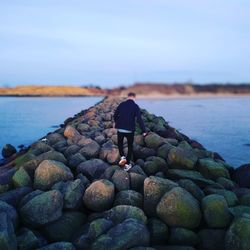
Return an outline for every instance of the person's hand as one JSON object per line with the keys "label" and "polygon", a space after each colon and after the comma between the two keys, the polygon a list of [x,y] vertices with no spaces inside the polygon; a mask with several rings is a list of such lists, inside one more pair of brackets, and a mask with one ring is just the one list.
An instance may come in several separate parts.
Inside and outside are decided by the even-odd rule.
{"label": "person's hand", "polygon": [[144,138],[147,134],[145,131],[143,134],[143,136]]}

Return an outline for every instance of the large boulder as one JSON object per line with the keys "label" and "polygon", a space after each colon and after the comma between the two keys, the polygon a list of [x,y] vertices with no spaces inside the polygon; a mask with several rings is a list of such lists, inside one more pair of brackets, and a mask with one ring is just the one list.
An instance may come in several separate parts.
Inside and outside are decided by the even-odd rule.
{"label": "large boulder", "polygon": [[32,185],[32,181],[29,175],[26,170],[22,167],[20,167],[15,173],[12,178],[12,182],[14,187],[19,188],[17,187],[30,186]]}
{"label": "large boulder", "polygon": [[234,170],[234,179],[237,184],[241,187],[248,188],[250,188],[250,164],[246,164],[242,165],[238,168]]}
{"label": "large boulder", "polygon": [[198,162],[198,169],[203,176],[210,179],[215,180],[216,180],[220,177],[224,177],[225,178],[230,179],[230,176],[228,171],[224,165],[214,161],[214,160],[209,158],[207,159],[200,159]]}
{"label": "large boulder", "polygon": [[48,160],[44,160],[38,167],[35,172],[34,180],[34,184],[35,188],[42,190],[48,190],[57,182],[61,181],[72,180],[74,176],[73,175],[70,169],[62,163],[57,161]]}
{"label": "large boulder", "polygon": [[195,168],[196,163],[198,159],[194,151],[189,149],[184,149],[180,147],[175,147],[171,149],[170,150],[168,154],[168,162],[171,168],[178,168],[192,170]]}
{"label": "large boulder", "polygon": [[112,206],[114,199],[115,192],[115,188],[112,182],[109,181],[104,179],[99,180],[94,182],[87,188],[83,197],[84,203],[90,210],[98,212],[103,211],[108,209]]}
{"label": "large boulder", "polygon": [[172,227],[183,227],[192,229],[198,227],[200,223],[201,217],[201,213],[198,201],[188,192],[184,189],[180,187],[175,187],[165,194],[161,199],[161,200],[157,206],[157,213],[160,218],[168,225]]}
{"label": "large boulder", "polygon": [[155,148],[155,149],[162,145],[164,142],[164,138],[163,138],[157,134],[153,132],[150,132],[145,138],[145,143],[147,147],[151,148]]}
{"label": "large boulder", "polygon": [[247,216],[240,217],[234,220],[227,232],[225,238],[225,249],[228,250],[248,250],[250,245],[250,219],[249,215],[245,215]]}
{"label": "large boulder", "polygon": [[102,145],[99,156],[102,160],[105,160],[111,164],[117,163],[119,159],[120,156],[119,153],[117,146],[116,147],[110,139],[109,141],[108,141]]}
{"label": "large boulder", "polygon": [[101,176],[110,165],[100,159],[93,159],[86,161],[77,166],[77,172],[80,173],[81,173],[87,177],[88,179],[92,181],[96,179],[99,179]]}
{"label": "large boulder", "polygon": [[72,212],[66,212],[57,220],[45,226],[44,226],[42,230],[47,239],[48,239],[53,242],[62,241],[71,241],[73,236],[85,222],[86,220],[86,216],[79,212],[74,212],[76,211]]}
{"label": "large boulder", "polygon": [[64,136],[67,138],[71,138],[76,137],[78,136],[79,138],[80,134],[75,128],[70,125],[67,125],[67,126],[64,131]]}
{"label": "large boulder", "polygon": [[84,143],[81,144],[82,148],[79,151],[82,155],[88,159],[94,158],[98,156],[99,155],[100,147],[98,143],[93,140],[89,138],[84,140]]}
{"label": "large boulder", "polygon": [[139,193],[133,190],[124,190],[119,192],[118,192],[115,198],[114,205],[114,206],[121,205],[128,205],[135,206],[141,208],[142,208],[143,202],[143,198],[142,194]]}
{"label": "large boulder", "polygon": [[228,227],[232,219],[232,215],[231,215],[226,201],[224,197],[220,195],[214,194],[207,196],[203,198],[202,203],[202,208],[204,216],[204,218],[208,226],[212,228],[223,228]]}
{"label": "large boulder", "polygon": [[3,158],[8,158],[10,157],[17,152],[15,147],[14,146],[10,144],[6,144],[2,149],[2,154]]}
{"label": "large boulder", "polygon": [[25,202],[22,203],[22,204],[19,211],[23,222],[25,224],[35,227],[47,224],[47,223],[52,222],[60,218],[62,214],[63,202],[63,198],[62,194],[58,191],[57,190],[53,190],[51,191],[43,192],[27,200],[26,200],[24,196]]}
{"label": "large boulder", "polygon": [[157,149],[157,156],[158,156],[166,160],[168,159],[168,154],[171,149],[175,147],[174,146],[167,142],[164,143],[164,144]]}
{"label": "large boulder", "polygon": [[7,214],[8,213],[2,212],[0,212],[0,249],[7,250],[13,250],[17,249],[17,243],[16,239],[13,225],[11,220]]}
{"label": "large boulder", "polygon": [[157,218],[150,218],[148,221],[148,227],[150,234],[151,245],[152,244],[157,244],[157,245],[166,243],[168,239],[169,230],[168,229],[167,225]]}
{"label": "large boulder", "polygon": [[156,215],[156,207],[162,197],[165,193],[169,191],[173,188],[178,186],[179,185],[170,180],[161,178],[159,177],[151,176],[147,178],[146,178],[144,182],[144,205],[143,203],[144,210],[147,215],[152,216]]}
{"label": "large boulder", "polygon": [[52,189],[57,190],[58,190],[63,194],[64,206],[65,209],[69,209],[71,210],[78,209],[82,204],[82,199],[85,189],[84,182],[79,179],[77,179],[73,181],[59,182],[54,185],[53,185]]}
{"label": "large boulder", "polygon": [[130,188],[130,177],[129,173],[123,170],[115,170],[115,171],[111,179],[111,180],[114,184],[116,189],[119,191],[125,190],[129,190]]}
{"label": "large boulder", "polygon": [[12,206],[5,202],[1,201],[0,202],[0,213],[6,213],[11,220],[14,227],[14,229],[16,229],[18,225],[19,220],[18,219],[18,215],[16,209]]}
{"label": "large boulder", "polygon": [[166,161],[160,157],[156,157],[155,156],[147,158],[143,166],[143,169],[147,175],[153,175],[160,171],[162,171],[166,172],[168,170]]}
{"label": "large boulder", "polygon": [[110,230],[109,230],[107,234],[101,236],[92,244],[91,249],[95,250],[108,249],[112,250],[119,249],[128,249],[137,246],[147,246],[149,245],[150,237],[147,227],[142,223],[134,219],[130,218],[117,225]]}

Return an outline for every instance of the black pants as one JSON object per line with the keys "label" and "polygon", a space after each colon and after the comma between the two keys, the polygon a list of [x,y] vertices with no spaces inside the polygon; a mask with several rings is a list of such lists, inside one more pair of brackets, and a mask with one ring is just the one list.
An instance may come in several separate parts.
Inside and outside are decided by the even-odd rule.
{"label": "black pants", "polygon": [[125,156],[123,148],[123,144],[124,138],[125,136],[127,139],[128,149],[128,153],[126,159],[127,159],[127,163],[129,164],[132,157],[133,151],[134,132],[130,133],[123,133],[118,131],[117,133],[118,137],[118,147],[120,156]]}

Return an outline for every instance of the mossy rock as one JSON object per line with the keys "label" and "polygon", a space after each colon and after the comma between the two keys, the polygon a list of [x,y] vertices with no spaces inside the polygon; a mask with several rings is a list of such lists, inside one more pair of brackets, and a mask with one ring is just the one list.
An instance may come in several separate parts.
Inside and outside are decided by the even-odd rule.
{"label": "mossy rock", "polygon": [[250,217],[248,216],[244,216],[238,218],[234,220],[227,232],[225,238],[225,246],[226,250],[249,250],[250,242]]}
{"label": "mossy rock", "polygon": [[143,192],[144,179],[145,181],[146,177],[146,176],[139,174],[131,172],[130,174],[129,172],[130,176],[130,181],[131,189],[141,193]]}
{"label": "mossy rock", "polygon": [[239,199],[239,204],[242,205],[246,206],[250,206],[250,194],[245,194],[247,195],[242,195]]}
{"label": "mossy rock", "polygon": [[156,149],[164,143],[164,138],[155,133],[151,132],[145,137],[144,141],[145,140],[146,147],[151,148],[152,148]]}
{"label": "mossy rock", "polygon": [[225,199],[222,195],[212,194],[203,198],[202,203],[202,208],[204,216],[204,218],[208,226],[212,228],[224,228],[230,225],[232,218],[232,216],[229,210],[227,203]]}
{"label": "mossy rock", "polygon": [[32,150],[30,149],[28,152],[23,155],[18,157],[14,160],[14,164],[17,168],[21,166],[25,163],[35,158],[35,155],[32,154]]}
{"label": "mossy rock", "polygon": [[121,205],[128,205],[135,206],[141,208],[142,208],[143,202],[143,198],[142,194],[139,193],[133,190],[124,190],[119,192],[118,192],[115,198],[114,205],[114,206]]}
{"label": "mossy rock", "polygon": [[32,181],[29,175],[26,170],[22,167],[20,167],[15,173],[12,178],[12,182],[14,187],[19,188],[17,187],[30,186],[32,185]]}
{"label": "mossy rock", "polygon": [[111,179],[111,180],[115,186],[115,187],[118,192],[124,190],[129,190],[130,188],[130,176],[128,172],[118,169],[120,170],[115,170],[115,171]]}
{"label": "mossy rock", "polygon": [[157,218],[150,218],[148,221],[148,227],[150,234],[150,243],[153,244],[163,244],[167,242],[169,235],[169,231],[167,225]]}
{"label": "mossy rock", "polygon": [[192,229],[198,227],[200,223],[201,217],[201,213],[198,201],[188,192],[184,189],[180,187],[175,187],[165,194],[161,199],[161,200],[157,206],[157,214],[168,226],[173,227],[183,227]]}
{"label": "mossy rock", "polygon": [[143,169],[147,175],[153,175],[160,171],[162,171],[166,172],[168,170],[166,161],[162,158],[160,157],[156,157],[155,156],[147,158],[144,164]]}
{"label": "mossy rock", "polygon": [[220,177],[215,181],[219,184],[222,185],[225,189],[229,190],[233,190],[236,186],[236,184],[232,181],[224,177]]}
{"label": "mossy rock", "polygon": [[206,159],[200,159],[198,162],[198,169],[204,177],[211,179],[215,181],[220,177],[224,177],[225,178],[230,179],[230,176],[228,171],[224,165],[214,161],[213,159],[208,158]]}
{"label": "mossy rock", "polygon": [[230,208],[230,212],[235,216],[233,217],[240,217],[244,214],[249,214],[250,216],[250,206],[240,205],[233,207]]}
{"label": "mossy rock", "polygon": [[171,149],[175,147],[171,144],[166,142],[164,144],[157,149],[157,156],[158,156],[166,160],[168,159],[168,154]]}
{"label": "mossy rock", "polygon": [[156,214],[156,209],[157,205],[161,199],[164,194],[169,191],[173,188],[178,186],[178,184],[170,180],[161,178],[159,177],[151,176],[147,178],[146,178],[144,182],[144,203],[143,205],[145,213],[150,216],[155,216]]}

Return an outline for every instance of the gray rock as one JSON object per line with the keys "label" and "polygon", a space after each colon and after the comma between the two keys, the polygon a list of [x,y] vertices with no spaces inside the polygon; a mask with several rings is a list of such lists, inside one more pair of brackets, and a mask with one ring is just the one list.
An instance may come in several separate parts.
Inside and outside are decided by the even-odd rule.
{"label": "gray rock", "polygon": [[14,146],[10,144],[6,144],[2,149],[2,154],[3,158],[8,158],[15,154],[17,152],[15,147]]}
{"label": "gray rock", "polygon": [[157,218],[152,218],[148,220],[148,227],[150,234],[151,244],[162,244],[166,243],[168,239],[169,231],[167,225]]}
{"label": "gray rock", "polygon": [[115,171],[111,179],[111,180],[114,184],[116,189],[119,191],[125,190],[129,190],[130,188],[130,177],[129,173],[123,170],[115,170]]}
{"label": "gray rock", "polygon": [[143,202],[143,198],[142,194],[139,193],[135,191],[131,190],[125,190],[117,193],[116,198],[115,196],[114,206],[121,205],[128,205],[135,206],[141,208],[142,208]]}

